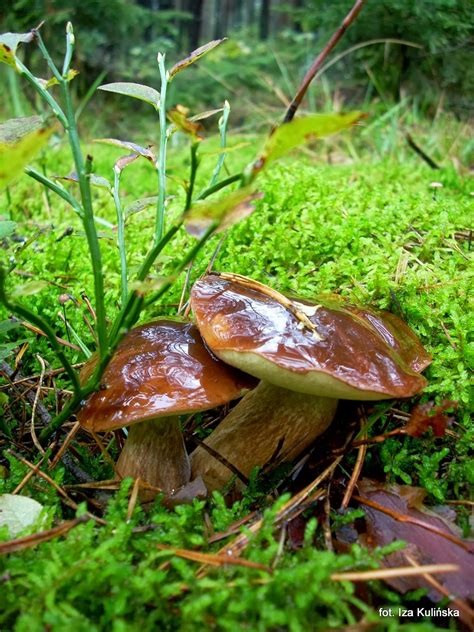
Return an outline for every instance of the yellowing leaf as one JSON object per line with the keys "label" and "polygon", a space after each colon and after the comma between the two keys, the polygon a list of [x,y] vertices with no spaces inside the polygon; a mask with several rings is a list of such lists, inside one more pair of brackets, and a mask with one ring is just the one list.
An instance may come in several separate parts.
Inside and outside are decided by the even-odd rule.
{"label": "yellowing leaf", "polygon": [[114,83],[106,84],[99,87],[100,90],[111,92],[135,98],[151,104],[155,109],[159,109],[160,101],[160,93],[153,88],[145,85],[129,82],[118,82]]}
{"label": "yellowing leaf", "polygon": [[236,191],[217,201],[198,203],[194,206],[185,214],[184,221],[186,229],[191,235],[197,238],[201,238],[214,223],[219,227],[219,231],[225,230],[239,221],[250,215],[254,210],[254,201],[263,197],[262,193],[251,192],[248,187]]}
{"label": "yellowing leaf", "polygon": [[169,111],[167,115],[170,121],[174,124],[175,128],[184,133],[191,136],[196,140],[200,140],[203,138],[198,134],[203,128],[201,124],[196,122],[191,121],[190,119],[186,118],[186,110],[178,105],[177,107]]}
{"label": "yellowing leaf", "polygon": [[293,119],[291,122],[282,124],[272,131],[266,142],[260,159],[262,163],[261,168],[268,163],[281,157],[293,149],[301,145],[312,141],[318,138],[328,136],[350,127],[364,117],[364,113],[359,112],[344,113],[316,114]]}
{"label": "yellowing leaf", "polygon": [[202,46],[192,52],[185,58],[173,66],[169,72],[169,81],[171,81],[176,74],[189,66],[200,59],[206,54],[214,49],[223,43],[227,39],[225,38],[221,39],[213,40]]}
{"label": "yellowing leaf", "polygon": [[46,126],[39,116],[33,116],[7,120],[5,123],[0,124],[0,189],[8,185],[15,177],[21,173],[23,169],[40,150],[47,141],[54,129],[54,125]]}
{"label": "yellowing leaf", "polygon": [[16,60],[16,51],[19,44],[31,42],[35,36],[33,31],[25,34],[7,33],[0,35],[0,62],[5,63],[9,65],[18,71]]}
{"label": "yellowing leaf", "polygon": [[[48,80],[37,78],[38,80],[45,89],[49,89],[51,87],[59,84],[58,78],[54,77],[53,77]],[[72,69],[70,69],[67,74],[66,78],[68,82],[75,78],[79,73],[79,71]]]}

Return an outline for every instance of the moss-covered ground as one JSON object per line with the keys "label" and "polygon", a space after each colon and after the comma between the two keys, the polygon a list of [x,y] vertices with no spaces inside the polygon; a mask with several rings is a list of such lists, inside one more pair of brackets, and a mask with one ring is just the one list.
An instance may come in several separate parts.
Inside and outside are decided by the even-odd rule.
{"label": "moss-covered ground", "polygon": [[[471,229],[474,204],[472,179],[459,175],[452,166],[434,172],[415,156],[380,152],[380,159],[334,165],[294,156],[265,173],[260,184],[265,195],[253,214],[230,230],[219,251],[213,268],[251,276],[284,292],[295,292],[309,297],[328,292],[344,295],[354,302],[395,311],[408,322],[434,357],[426,373],[430,386],[415,400],[394,403],[397,409],[408,411],[419,401],[458,401],[451,430],[445,437],[393,438],[369,448],[363,474],[425,488],[429,505],[467,498],[474,481],[474,466],[468,455],[472,439],[472,393],[469,388],[469,372],[473,365],[472,310]],[[146,514],[139,507],[127,521],[128,488],[125,483],[106,509],[106,527],[90,521],[73,529],[66,537],[0,559],[0,629],[24,632],[71,630],[229,630],[335,630],[363,619],[380,630],[435,630],[436,622],[378,618],[378,609],[408,600],[373,581],[367,591],[357,591],[354,584],[330,581],[334,571],[375,567],[380,556],[355,545],[349,552],[336,554],[325,549],[322,527],[309,509],[303,545],[295,551],[283,544],[271,526],[281,498],[273,505],[258,496],[258,480],[248,497],[228,509],[220,496],[167,510],[158,503]],[[67,337],[58,314],[60,294],[69,293],[79,300],[83,291],[93,296],[85,240],[75,217],[51,193],[48,201],[39,187],[24,178],[11,188],[9,204],[4,194],[1,212],[18,222],[17,237],[27,241],[5,241],[2,259],[17,263],[8,283],[30,306],[53,321],[60,335]],[[196,579],[197,565],[158,549],[156,544],[214,552],[222,543],[208,544],[209,531],[221,532],[256,506],[264,513],[265,525],[246,550],[246,559],[274,567],[273,573],[237,566],[211,570],[204,579]],[[131,217],[127,225],[127,245],[132,272],[149,246],[154,217],[152,208]],[[119,272],[114,229],[101,226],[109,314],[113,314],[118,301]],[[38,355],[57,367],[46,343],[25,330],[14,329],[5,334],[4,341],[27,340],[21,371],[27,376],[39,372]],[[123,188],[127,203],[156,192],[155,175],[149,166],[136,163],[124,176]],[[74,516],[48,484],[34,476],[22,491],[46,505],[49,522]],[[5,448],[32,410],[11,400],[4,390],[0,447]],[[90,453],[80,435],[75,449],[84,467],[97,479],[111,476],[99,452]],[[157,278],[170,271],[192,238],[183,233],[167,250],[153,273]],[[143,318],[176,313],[184,282],[183,274],[159,305],[153,305]],[[28,470],[10,455],[0,481],[0,493],[12,491]],[[370,433],[379,435],[397,424],[385,402],[369,409],[369,419],[376,419]],[[71,170],[66,153],[60,148],[46,153],[43,164],[49,174],[64,174]],[[83,306],[66,303],[67,318],[92,350],[90,336],[82,318]],[[118,152],[94,145],[95,171],[106,177]],[[209,242],[192,267],[191,282],[204,271],[220,239],[218,235]],[[96,191],[96,214],[114,224],[114,211],[108,193]],[[254,138],[247,147],[228,156],[230,168],[254,154]],[[170,184],[169,218],[179,211],[182,194]],[[51,474],[59,484],[76,482],[60,464]],[[171,172],[180,174],[188,158],[180,150]],[[17,287],[42,280],[45,285],[33,295]],[[466,528],[466,510],[459,506],[458,523]],[[43,402],[53,410],[56,396],[52,390]],[[342,469],[350,473],[355,457],[349,454]],[[204,186],[212,167],[205,169],[197,186]],[[80,362],[86,358],[79,352],[71,352],[71,361]],[[56,387],[67,389],[68,384],[59,377]],[[27,458],[39,459],[32,445]],[[443,184],[442,189],[429,186],[435,180]]]}

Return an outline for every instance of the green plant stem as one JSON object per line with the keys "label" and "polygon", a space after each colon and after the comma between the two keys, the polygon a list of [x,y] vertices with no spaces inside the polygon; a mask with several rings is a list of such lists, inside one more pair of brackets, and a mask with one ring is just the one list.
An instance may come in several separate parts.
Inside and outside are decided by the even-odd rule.
{"label": "green plant stem", "polygon": [[75,393],[79,393],[80,386],[77,374],[70,363],[63,350],[57,341],[55,332],[46,320],[45,320],[27,308],[10,301],[7,296],[5,289],[5,270],[0,266],[0,300],[9,311],[18,315],[25,320],[30,322],[43,331],[49,340],[54,352],[62,364],[71,381]]}
{"label": "green plant stem", "polygon": [[94,280],[95,306],[97,322],[97,332],[99,347],[99,354],[101,358],[105,355],[107,344],[107,339],[102,260],[98,237],[95,225],[93,212],[89,178],[87,172],[81,149],[70,91],[67,81],[61,80],[61,86],[63,94],[67,119],[67,131],[77,173],[83,209],[83,224],[88,244],[91,260]]}
{"label": "green plant stem", "polygon": [[184,212],[190,209],[192,204],[192,199],[194,188],[197,171],[199,163],[197,152],[198,152],[199,143],[195,142],[191,144],[190,150],[191,156],[190,177],[189,184],[187,189],[185,205]]}
{"label": "green plant stem", "polygon": [[117,241],[120,259],[121,277],[121,305],[125,305],[128,294],[127,271],[127,263],[125,241],[125,220],[120,198],[120,169],[116,168],[114,170],[114,181],[113,196],[116,210],[117,220]]}
{"label": "green plant stem", "polygon": [[39,83],[37,79],[20,60],[16,57],[16,65],[23,77],[26,78],[36,91],[48,104],[51,108],[53,112],[63,126],[67,129],[68,122],[66,116],[60,106],[48,91]]}
{"label": "green plant stem", "polygon": [[172,285],[177,277],[195,257],[215,231],[218,226],[218,223],[213,223],[207,230],[203,236],[199,239],[191,250],[187,254],[174,270],[170,276],[168,281],[166,281],[160,289],[145,300],[145,305],[149,305],[159,299]]}
{"label": "green plant stem", "polygon": [[164,230],[166,191],[166,162],[167,140],[166,100],[167,86],[168,80],[164,62],[165,56],[159,53],[158,58],[158,63],[161,80],[160,105],[159,111],[160,133],[159,153],[157,166],[159,183],[155,235],[155,243],[159,243],[162,238]]}
{"label": "green plant stem", "polygon": [[[123,305],[112,326],[109,338],[109,346],[114,344],[121,332],[125,327],[126,322],[128,327],[133,326],[134,322],[133,318],[137,318],[137,312],[136,308],[140,299],[138,292],[134,291],[129,294],[126,301]],[[181,222],[172,226],[157,244],[152,247],[141,266],[136,278],[138,282],[144,281],[154,262],[163,249],[180,229]],[[129,316],[133,313],[133,317]]]}
{"label": "green plant stem", "polygon": [[201,200],[206,198],[216,192],[228,186],[233,183],[243,179],[244,173],[239,173],[231,176],[221,181],[206,189],[200,193],[196,200]]}
{"label": "green plant stem", "polygon": [[40,32],[37,29],[36,34],[36,39],[40,50],[47,63],[48,66],[56,79],[61,83],[62,77],[59,71],[51,57],[42,39]]}
{"label": "green plant stem", "polygon": [[25,167],[25,173],[55,193],[69,204],[78,215],[82,218],[83,216],[83,211],[80,205],[70,193],[63,187],[31,167]]}
{"label": "green plant stem", "polygon": [[[228,102],[229,101],[225,101],[222,116],[219,121],[220,139],[220,145],[223,150],[226,146],[227,125],[230,112],[230,106]],[[225,160],[226,153],[219,154],[219,156],[213,173],[208,188],[212,187],[216,184]]]}

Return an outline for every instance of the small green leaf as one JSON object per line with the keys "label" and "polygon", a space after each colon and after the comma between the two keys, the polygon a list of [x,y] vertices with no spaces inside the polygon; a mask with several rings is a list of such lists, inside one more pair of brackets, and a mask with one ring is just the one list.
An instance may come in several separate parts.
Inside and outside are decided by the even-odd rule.
{"label": "small green leaf", "polygon": [[262,193],[251,192],[248,187],[236,191],[219,200],[211,202],[204,202],[198,203],[187,211],[184,216],[184,221],[187,232],[197,238],[202,237],[209,228],[215,223],[219,228],[217,232],[223,231],[251,214],[254,210],[254,201],[263,197]]}
{"label": "small green leaf", "polygon": [[158,200],[158,196],[151,196],[153,197],[148,197],[137,200],[129,205],[125,210],[125,217],[127,218],[133,215],[141,212],[146,209],[156,205]]}
{"label": "small green leaf", "polygon": [[98,88],[101,90],[111,92],[139,99],[150,104],[158,110],[160,103],[160,93],[153,88],[145,85],[129,82],[117,82],[103,85]]}
{"label": "small green leaf", "polygon": [[149,148],[145,148],[141,146],[131,142],[110,138],[104,138],[102,139],[94,139],[93,142],[116,146],[128,150],[145,158],[154,164],[156,162],[156,158],[153,152]]}
{"label": "small green leaf", "polygon": [[14,232],[17,225],[16,222],[15,222],[7,220],[5,221],[0,221],[0,239],[2,239],[8,236]]}
{"label": "small green leaf", "polygon": [[0,34],[0,62],[5,63],[9,65],[18,71],[16,60],[16,52],[17,48],[20,43],[29,43],[34,39],[35,35],[33,31],[24,34],[8,33]]}
{"label": "small green leaf", "polygon": [[45,125],[39,116],[14,118],[0,124],[0,188],[7,186],[10,181],[20,174],[28,162],[38,153],[54,130],[54,125]]}
{"label": "small green leaf", "polygon": [[225,38],[213,40],[202,46],[192,52],[185,58],[173,66],[169,72],[169,82],[173,79],[175,75],[200,59],[206,54],[214,49],[223,43],[227,39]]}
{"label": "small green leaf", "polygon": [[262,162],[262,166],[276,160],[286,154],[293,149],[301,145],[312,141],[318,138],[331,135],[352,126],[363,118],[364,114],[360,112],[351,112],[347,113],[314,114],[293,119],[290,123],[285,123],[277,127],[270,135],[267,140],[260,158]]}
{"label": "small green leaf", "polygon": [[35,281],[30,281],[22,285],[16,286],[10,295],[14,298],[18,298],[35,294],[40,292],[48,286],[48,282],[41,280],[33,280]]}

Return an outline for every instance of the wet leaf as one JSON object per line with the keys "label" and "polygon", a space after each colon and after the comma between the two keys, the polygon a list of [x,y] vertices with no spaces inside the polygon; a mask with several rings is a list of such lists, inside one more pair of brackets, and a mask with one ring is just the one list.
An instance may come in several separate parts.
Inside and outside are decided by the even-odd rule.
{"label": "wet leaf", "polygon": [[261,168],[272,161],[278,159],[297,147],[304,144],[315,140],[315,139],[331,135],[352,126],[363,118],[364,114],[360,112],[350,112],[339,114],[335,113],[325,114],[315,114],[293,119],[291,122],[283,124],[274,129],[267,140],[260,158],[261,165],[256,168]]}
{"label": "wet leaf", "polygon": [[153,206],[156,207],[158,198],[157,196],[151,196],[153,197],[148,197],[137,200],[128,206],[125,210],[125,217],[127,218],[133,215],[141,212],[144,210]]}
{"label": "wet leaf", "polygon": [[188,233],[197,238],[202,237],[209,228],[214,224],[218,225],[218,232],[226,229],[248,216],[254,211],[254,201],[263,197],[262,193],[251,192],[247,187],[236,191],[219,200],[215,201],[198,203],[194,206],[185,214],[184,219],[185,226]]}
{"label": "wet leaf", "polygon": [[40,150],[46,143],[54,130],[54,125],[46,125],[39,116],[14,118],[0,124],[0,188],[4,187],[22,172],[23,169]]}
{"label": "wet leaf", "polygon": [[0,34],[0,62],[5,63],[9,65],[18,71],[16,63],[16,51],[20,43],[29,43],[34,39],[35,35],[33,31],[24,34],[8,33]]}
{"label": "wet leaf", "polygon": [[213,50],[224,42],[227,38],[213,40],[202,46],[192,52],[185,58],[174,65],[169,72],[169,82],[173,79],[175,75],[200,59],[209,52]]}
{"label": "wet leaf", "polygon": [[160,101],[160,93],[153,88],[145,85],[131,82],[117,82],[115,83],[106,84],[99,87],[100,90],[111,92],[135,98],[146,102],[152,105],[157,110],[159,109]]}
{"label": "wet leaf", "polygon": [[104,138],[100,139],[94,139],[93,142],[110,145],[122,148],[132,152],[141,156],[145,158],[154,164],[156,162],[156,158],[154,154],[150,148],[145,148],[135,143],[111,138]]}
{"label": "wet leaf", "polygon": [[431,428],[435,437],[441,437],[445,435],[448,425],[452,422],[453,418],[443,414],[449,408],[457,407],[457,402],[453,401],[445,400],[440,405],[435,406],[434,402],[429,402],[415,406],[410,415],[410,417],[404,429],[405,433],[413,437],[418,437],[422,435]]}
{"label": "wet leaf", "polygon": [[37,524],[43,510],[43,506],[35,500],[25,496],[9,494],[2,494],[0,497],[0,527],[7,526],[10,537],[14,537],[26,529]]}
{"label": "wet leaf", "polygon": [[[474,542],[460,539],[455,523],[443,513],[430,510],[422,504],[424,491],[410,486],[385,486],[364,478],[359,484],[361,499],[371,501],[392,514],[388,515],[382,511],[363,504],[367,528],[367,539],[370,546],[385,546],[396,540],[404,540],[408,547],[387,556],[383,564],[388,567],[402,566],[408,564],[406,554],[420,565],[450,563],[458,565],[460,569],[458,573],[437,576],[438,581],[451,593],[462,599],[474,595],[474,575],[472,569],[474,558]],[[389,584],[402,593],[419,588],[427,588],[429,598],[438,602],[443,596],[420,576],[413,576],[387,580]]]}
{"label": "wet leaf", "polygon": [[17,225],[16,222],[15,222],[7,220],[3,221],[0,221],[0,239],[2,239],[10,235],[14,232]]}
{"label": "wet leaf", "polygon": [[187,113],[187,109],[179,105],[167,113],[168,118],[174,125],[176,129],[192,137],[196,140],[203,140],[199,133],[203,128],[201,124],[192,121],[186,117]]}

